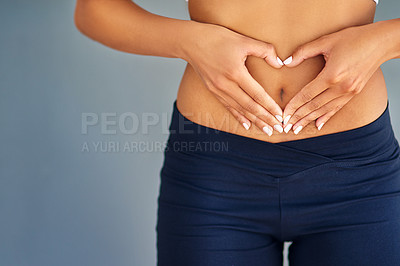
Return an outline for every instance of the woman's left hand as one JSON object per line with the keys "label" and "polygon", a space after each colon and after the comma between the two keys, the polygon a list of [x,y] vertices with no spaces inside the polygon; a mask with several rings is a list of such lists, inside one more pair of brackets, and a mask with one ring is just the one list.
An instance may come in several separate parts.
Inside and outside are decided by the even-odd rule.
{"label": "woman's left hand", "polygon": [[381,49],[381,44],[373,24],[350,27],[321,37],[298,47],[292,55],[292,61],[290,64],[291,56],[284,62],[287,67],[294,67],[298,65],[306,59],[319,55],[323,55],[326,62],[324,67],[317,77],[300,90],[288,103],[285,108],[283,114],[285,129],[286,133],[291,127],[296,134],[309,123],[316,120],[315,126],[320,130],[323,124],[327,121],[357,94],[361,92],[365,85],[377,69],[384,61],[384,49]]}

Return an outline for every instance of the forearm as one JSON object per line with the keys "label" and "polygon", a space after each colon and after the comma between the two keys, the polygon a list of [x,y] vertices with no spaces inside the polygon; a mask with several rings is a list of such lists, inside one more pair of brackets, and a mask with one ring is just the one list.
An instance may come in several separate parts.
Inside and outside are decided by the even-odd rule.
{"label": "forearm", "polygon": [[198,23],[188,20],[182,20],[165,17],[153,14],[139,7],[130,0],[78,0],[76,6],[74,19],[76,27],[86,36],[107,46],[114,49],[125,52],[143,55],[149,55],[174,58],[181,58],[185,59],[185,54],[182,48],[182,44],[187,36],[193,31],[193,25]]}
{"label": "forearm", "polygon": [[376,28],[375,29],[376,38],[378,38],[383,54],[383,62],[385,62],[392,59],[396,59],[400,58],[400,18],[396,18],[398,19],[394,19],[376,22],[372,24],[369,24]]}

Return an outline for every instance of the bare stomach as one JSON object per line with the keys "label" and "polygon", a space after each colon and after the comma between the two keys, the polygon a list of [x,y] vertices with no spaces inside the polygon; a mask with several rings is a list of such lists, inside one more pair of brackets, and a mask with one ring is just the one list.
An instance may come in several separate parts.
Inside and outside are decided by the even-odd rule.
{"label": "bare stomach", "polygon": [[[367,24],[373,22],[375,11],[375,3],[371,0],[326,0],[316,1],[310,0],[296,1],[284,0],[276,1],[256,0],[252,1],[238,0],[189,0],[189,11],[192,20],[224,26],[244,35],[270,43],[274,45],[279,57],[283,59],[289,57],[296,47],[321,36],[347,27]],[[191,65],[187,64],[177,95],[177,108],[185,117],[197,124],[247,137],[275,143],[324,135],[353,129],[369,124],[378,118],[386,108],[387,102],[387,91],[382,69],[378,68],[361,92],[355,96],[318,131],[314,122],[307,125],[296,136],[292,131],[280,133],[275,130],[270,137],[254,125],[249,130],[245,130],[242,126],[206,87]],[[323,56],[319,56],[305,60],[302,64],[294,68],[283,67],[279,69],[272,68],[262,59],[250,56],[246,61],[246,65],[250,73],[254,78],[278,104],[283,109],[290,100],[299,90],[316,77],[323,68],[325,63]]]}

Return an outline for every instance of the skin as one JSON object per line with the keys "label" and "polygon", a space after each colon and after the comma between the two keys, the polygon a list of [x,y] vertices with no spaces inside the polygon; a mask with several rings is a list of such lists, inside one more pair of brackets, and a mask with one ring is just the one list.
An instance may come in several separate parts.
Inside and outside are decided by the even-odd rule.
{"label": "skin", "polygon": [[[286,65],[289,67],[295,67],[308,58],[322,54],[326,62],[326,65],[316,78],[304,87],[294,96],[286,106],[284,112],[284,117],[289,117],[284,123],[288,125],[294,122],[293,130],[299,127],[304,127],[316,119],[315,124],[319,130],[334,115],[354,97],[362,91],[368,81],[377,70],[382,63],[392,58],[398,58],[398,55],[392,54],[389,49],[381,50],[380,46],[385,40],[383,35],[381,39],[375,38],[375,34],[378,36],[383,27],[390,27],[388,31],[393,30],[398,31],[400,28],[400,19],[393,20],[393,24],[376,23],[362,26],[348,28],[332,34],[326,35],[297,49],[294,54],[292,62]],[[390,34],[387,42],[391,41]]]}
{"label": "skin", "polygon": [[[387,101],[387,91],[380,65],[387,60],[400,57],[399,19],[374,23],[375,3],[371,0],[333,1],[271,1],[257,0],[251,1],[233,0],[227,1],[189,0],[190,20],[186,21],[163,17],[147,12],[129,0],[78,0],[75,12],[75,24],[81,32],[92,39],[117,50],[137,54],[181,58],[188,62],[177,95],[177,105],[180,112],[189,119],[199,124],[244,136],[270,142],[282,142],[328,134],[360,127],[372,122],[384,111]],[[276,125],[284,126],[281,121],[288,115],[292,116],[286,125],[293,124],[293,128],[286,133]],[[293,56],[292,64],[282,66],[275,57],[283,59]],[[297,135],[292,131],[299,126],[304,127]],[[262,128],[270,128],[272,135],[267,134]],[[243,122],[251,126],[248,130],[243,126]],[[321,130],[316,129],[321,123],[325,123]]]}

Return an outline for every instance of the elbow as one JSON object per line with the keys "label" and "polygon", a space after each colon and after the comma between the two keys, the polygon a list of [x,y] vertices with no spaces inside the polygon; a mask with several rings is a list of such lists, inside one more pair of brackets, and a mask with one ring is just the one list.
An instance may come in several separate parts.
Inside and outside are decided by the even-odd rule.
{"label": "elbow", "polygon": [[77,29],[82,33],[83,33],[82,26],[83,28],[81,21],[75,12],[74,17],[74,24]]}
{"label": "elbow", "polygon": [[83,29],[82,12],[81,1],[79,0],[77,0],[77,3],[75,7],[74,16],[73,18],[75,27],[82,33],[83,33]]}
{"label": "elbow", "polygon": [[83,34],[86,35],[86,31],[87,25],[86,26],[87,19],[85,21],[85,16],[86,18],[89,16],[90,9],[88,4],[89,0],[77,0],[76,6],[75,7],[74,16],[73,18],[75,27]]}
{"label": "elbow", "polygon": [[80,17],[78,15],[77,11],[75,10],[74,16],[73,20],[74,18],[74,24],[77,29],[82,32],[82,25]]}

